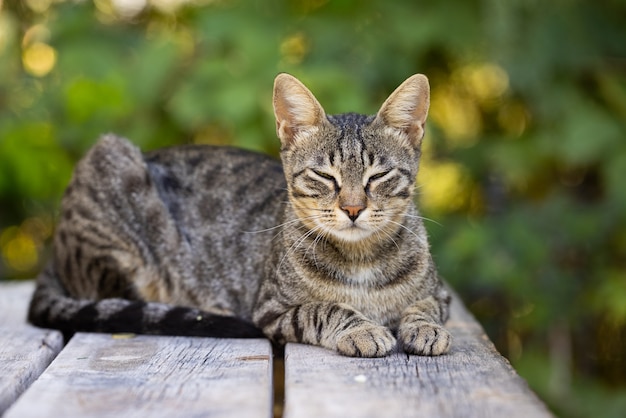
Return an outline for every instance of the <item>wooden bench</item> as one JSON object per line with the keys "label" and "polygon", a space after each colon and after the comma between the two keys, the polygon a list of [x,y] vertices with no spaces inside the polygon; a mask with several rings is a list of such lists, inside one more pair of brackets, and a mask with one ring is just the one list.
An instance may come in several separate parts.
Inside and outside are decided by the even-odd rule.
{"label": "wooden bench", "polygon": [[136,417],[260,417],[283,416],[292,418],[311,417],[545,417],[552,415],[510,365],[496,350],[481,327],[456,298],[453,303],[451,318],[447,325],[455,338],[450,355],[433,358],[413,356],[400,353],[381,359],[346,358],[321,348],[297,344],[288,344],[283,355],[273,355],[271,345],[264,339],[245,340],[97,334],[79,333],[64,346],[59,332],[35,328],[25,323],[26,309],[34,284],[30,282],[0,284],[0,414],[5,418],[40,417],[98,417],[113,416]]}

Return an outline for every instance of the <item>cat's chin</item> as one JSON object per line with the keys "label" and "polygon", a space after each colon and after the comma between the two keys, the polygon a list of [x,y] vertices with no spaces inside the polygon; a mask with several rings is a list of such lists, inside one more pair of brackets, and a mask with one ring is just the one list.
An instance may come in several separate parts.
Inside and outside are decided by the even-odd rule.
{"label": "cat's chin", "polygon": [[333,235],[341,241],[349,242],[354,243],[364,240],[371,237],[372,231],[360,227],[354,226],[349,227],[332,231],[332,235]]}

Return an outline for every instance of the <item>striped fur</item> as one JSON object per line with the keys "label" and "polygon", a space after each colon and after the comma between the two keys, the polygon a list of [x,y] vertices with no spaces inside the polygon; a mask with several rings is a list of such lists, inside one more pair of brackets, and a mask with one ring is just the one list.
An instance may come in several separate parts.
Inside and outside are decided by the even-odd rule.
{"label": "striped fur", "polygon": [[265,335],[277,343],[296,342],[320,345],[350,356],[378,357],[394,351],[397,337],[406,353],[437,356],[448,351],[451,337],[443,326],[448,314],[449,298],[437,276],[422,222],[412,200],[428,103],[428,83],[423,75],[412,76],[391,95],[376,116],[349,114],[328,117],[313,95],[296,79],[283,73],[276,78],[274,96],[277,130],[282,145],[281,164],[268,157],[238,149],[200,146],[176,147],[143,154],[126,140],[112,135],[104,136],[79,163],[63,199],[51,261],[38,277],[37,287],[30,306],[29,320],[38,326],[62,329],[68,335],[76,331],[125,332],[223,337],[256,337]]}

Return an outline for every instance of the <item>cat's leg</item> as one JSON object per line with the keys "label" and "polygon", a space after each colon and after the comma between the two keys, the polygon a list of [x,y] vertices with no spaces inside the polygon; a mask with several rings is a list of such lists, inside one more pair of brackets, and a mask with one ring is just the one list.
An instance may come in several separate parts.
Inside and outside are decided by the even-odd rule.
{"label": "cat's leg", "polygon": [[401,346],[405,352],[411,354],[436,356],[444,354],[448,352],[451,344],[451,334],[443,327],[441,318],[447,316],[442,314],[442,307],[435,298],[431,296],[415,303],[404,311],[402,317],[398,331],[398,336]]}
{"label": "cat's leg", "polygon": [[313,302],[292,307],[281,313],[270,312],[255,315],[255,322],[263,331],[266,336],[279,343],[294,342],[316,345],[337,351],[342,355],[357,357],[382,357],[390,353],[396,347],[396,341],[390,329],[375,323],[348,305],[333,303],[319,303]]}

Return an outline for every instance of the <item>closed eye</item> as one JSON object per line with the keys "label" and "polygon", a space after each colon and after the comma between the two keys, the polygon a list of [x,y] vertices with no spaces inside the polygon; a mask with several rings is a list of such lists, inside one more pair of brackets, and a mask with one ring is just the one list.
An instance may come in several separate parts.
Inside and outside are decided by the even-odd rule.
{"label": "closed eye", "polygon": [[340,189],[340,186],[336,178],[331,174],[321,171],[313,169],[310,170],[318,177],[318,181],[320,181],[327,184],[328,180],[332,182],[335,193],[338,193]]}
{"label": "closed eye", "polygon": [[322,178],[327,180],[336,181],[335,177],[333,175],[316,170],[312,169],[313,173]]}
{"label": "closed eye", "polygon": [[367,183],[368,185],[373,181],[380,179],[384,177],[392,171],[390,170],[387,171],[378,173],[373,175],[369,177]]}

